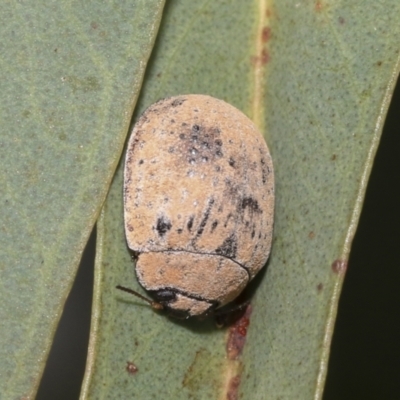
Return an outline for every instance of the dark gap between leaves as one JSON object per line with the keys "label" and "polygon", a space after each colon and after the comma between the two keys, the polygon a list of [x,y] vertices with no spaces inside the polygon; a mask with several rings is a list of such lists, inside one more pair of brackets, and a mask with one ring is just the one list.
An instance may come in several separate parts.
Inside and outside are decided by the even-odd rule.
{"label": "dark gap between leaves", "polygon": [[93,288],[93,280],[96,234],[96,230],[94,229],[87,244],[71,291],[66,302],[56,333],[37,395],[36,400],[73,400],[79,398],[86,360],[89,336]]}
{"label": "dark gap between leaves", "polygon": [[399,266],[400,234],[400,128],[399,123],[400,95],[400,86],[398,82],[389,110],[367,189],[366,197],[358,227],[351,251],[348,269],[340,301],[331,350],[324,400],[355,400],[400,399],[400,321],[399,317],[400,299],[400,270]]}

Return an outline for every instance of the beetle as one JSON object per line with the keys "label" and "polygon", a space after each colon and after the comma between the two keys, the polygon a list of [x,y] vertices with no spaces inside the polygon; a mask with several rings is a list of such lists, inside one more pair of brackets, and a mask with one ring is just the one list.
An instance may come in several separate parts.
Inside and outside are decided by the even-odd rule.
{"label": "beetle", "polygon": [[269,256],[272,238],[274,209],[274,177],[272,160],[266,143],[254,123],[239,110],[223,101],[209,96],[196,94],[175,96],[161,100],[149,107],[141,116],[135,125],[127,146],[124,175],[124,215],[127,244],[137,258],[135,270],[139,284],[152,296],[154,302],[128,288],[118,285],[118,289],[134,294],[149,302],[155,308],[168,310],[171,315],[187,317],[207,315],[232,302],[243,290],[265,264]]}

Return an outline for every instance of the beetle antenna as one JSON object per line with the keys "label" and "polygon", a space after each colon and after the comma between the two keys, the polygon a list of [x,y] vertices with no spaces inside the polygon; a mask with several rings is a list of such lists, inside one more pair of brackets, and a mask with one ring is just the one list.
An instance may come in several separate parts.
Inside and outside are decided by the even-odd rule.
{"label": "beetle antenna", "polygon": [[160,303],[153,301],[149,299],[137,292],[129,288],[124,287],[119,285],[117,285],[116,288],[136,296],[137,297],[145,301],[150,304],[150,306],[154,309],[160,310],[164,309],[164,306]]}

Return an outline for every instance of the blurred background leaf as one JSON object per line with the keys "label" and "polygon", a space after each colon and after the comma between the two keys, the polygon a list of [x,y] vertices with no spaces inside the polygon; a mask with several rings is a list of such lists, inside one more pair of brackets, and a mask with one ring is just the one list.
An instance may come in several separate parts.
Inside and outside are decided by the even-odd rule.
{"label": "blurred background leaf", "polygon": [[1,165],[0,264],[0,398],[9,399],[34,397],[64,303],[72,284],[81,255],[100,210],[119,159],[145,69],[161,16],[163,1],[159,0],[122,2],[117,1],[104,3],[67,1],[1,2],[2,23],[0,27],[1,73],[0,139]]}

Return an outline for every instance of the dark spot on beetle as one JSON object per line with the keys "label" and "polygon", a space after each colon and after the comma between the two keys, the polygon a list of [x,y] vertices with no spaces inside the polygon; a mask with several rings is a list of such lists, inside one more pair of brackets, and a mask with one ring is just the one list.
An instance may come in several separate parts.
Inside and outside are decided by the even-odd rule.
{"label": "dark spot on beetle", "polygon": [[226,187],[224,191],[224,195],[229,198],[232,198],[234,202],[236,199],[239,195],[241,191],[241,188],[230,179],[229,178],[225,178],[225,183]]}
{"label": "dark spot on beetle", "polygon": [[179,138],[183,140],[184,138],[185,140],[185,134],[181,133],[179,136]]}
{"label": "dark spot on beetle", "polygon": [[215,167],[215,171],[218,172],[221,170],[221,167],[217,165]]}
{"label": "dark spot on beetle", "polygon": [[227,227],[228,223],[230,219],[231,218],[233,217],[232,213],[229,213],[225,222],[224,227]]}
{"label": "dark spot on beetle", "polygon": [[232,233],[229,237],[225,239],[221,246],[220,246],[214,251],[218,254],[229,258],[234,258],[236,257],[237,247],[237,240],[234,233]]}
{"label": "dark spot on beetle", "polygon": [[218,225],[218,221],[216,220],[212,223],[211,228],[211,232],[213,232],[217,226]]}
{"label": "dark spot on beetle", "polygon": [[144,163],[144,161],[145,160],[141,159],[138,164],[140,165]]}
{"label": "dark spot on beetle", "polygon": [[176,99],[171,102],[171,106],[174,107],[176,107],[181,105],[187,100],[183,98],[178,98]]}
{"label": "dark spot on beetle", "polygon": [[[260,161],[261,165],[262,175],[262,181],[264,185],[267,181],[267,177],[270,171],[269,170],[268,166],[267,166],[265,161],[262,157]],[[261,148],[260,151],[261,153]]]}
{"label": "dark spot on beetle", "polygon": [[159,236],[163,237],[164,236],[166,232],[170,230],[172,226],[171,222],[164,216],[162,216],[158,218],[157,222],[156,229],[159,235]]}
{"label": "dark spot on beetle", "polygon": [[173,153],[175,149],[174,148],[172,145],[171,147],[169,147],[168,151],[169,153]]}
{"label": "dark spot on beetle", "polygon": [[235,163],[235,161],[231,156],[229,159],[229,165],[232,167],[234,167]]}
{"label": "dark spot on beetle", "polygon": [[337,274],[344,274],[347,268],[347,262],[343,260],[338,259],[334,261],[331,266],[333,272]]}
{"label": "dark spot on beetle", "polygon": [[252,213],[262,213],[262,211],[259,207],[258,202],[257,200],[252,198],[253,197],[244,197],[241,201],[240,206],[243,210],[247,209]]}
{"label": "dark spot on beetle", "polygon": [[182,230],[184,229],[180,228],[178,230],[177,228],[177,233],[180,234],[184,231]]}
{"label": "dark spot on beetle", "polygon": [[220,139],[216,139],[215,142],[216,145],[218,146],[222,146],[222,141]]}
{"label": "dark spot on beetle", "polygon": [[128,225],[128,230],[129,232],[133,232],[134,230],[133,226],[132,225]]}
{"label": "dark spot on beetle", "polygon": [[317,286],[317,291],[320,293],[323,289],[323,284],[321,283],[320,282]]}
{"label": "dark spot on beetle", "polygon": [[175,120],[173,119],[170,120],[171,123],[175,123]]}
{"label": "dark spot on beetle", "polygon": [[251,238],[253,239],[255,235],[255,231],[254,228],[251,234]]}
{"label": "dark spot on beetle", "polygon": [[215,201],[214,198],[210,198],[208,202],[208,204],[203,217],[200,223],[199,227],[197,231],[197,236],[200,236],[203,232],[209,217],[211,209]]}
{"label": "dark spot on beetle", "polygon": [[187,228],[190,232],[193,226],[194,216],[191,216],[189,219],[188,223],[187,224]]}
{"label": "dark spot on beetle", "polygon": [[219,150],[217,150],[215,154],[217,155],[215,156],[222,157],[223,155],[223,153]]}
{"label": "dark spot on beetle", "polygon": [[261,231],[258,236],[258,237],[260,240],[262,235],[261,234]]}
{"label": "dark spot on beetle", "polygon": [[200,126],[196,124],[192,126],[192,133],[198,133],[200,130]]}

